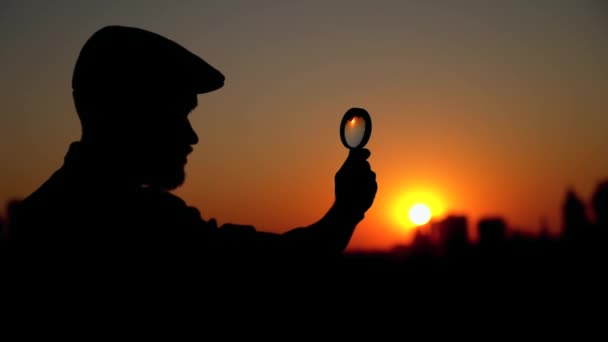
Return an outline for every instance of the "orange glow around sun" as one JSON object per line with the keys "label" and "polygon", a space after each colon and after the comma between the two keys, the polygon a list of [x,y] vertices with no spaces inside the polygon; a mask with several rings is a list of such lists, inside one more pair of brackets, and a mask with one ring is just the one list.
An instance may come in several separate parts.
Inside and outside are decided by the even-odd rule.
{"label": "orange glow around sun", "polygon": [[399,228],[409,231],[419,226],[426,224],[432,219],[445,214],[445,207],[441,200],[435,194],[428,191],[416,191],[412,190],[402,194],[395,200],[392,211],[393,220]]}

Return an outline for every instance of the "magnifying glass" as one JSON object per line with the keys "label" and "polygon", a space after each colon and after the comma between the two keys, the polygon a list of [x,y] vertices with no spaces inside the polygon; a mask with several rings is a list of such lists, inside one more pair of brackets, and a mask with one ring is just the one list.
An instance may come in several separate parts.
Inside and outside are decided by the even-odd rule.
{"label": "magnifying glass", "polygon": [[343,116],[340,126],[340,135],[342,143],[349,149],[354,149],[363,148],[367,143],[371,135],[372,125],[370,114],[365,109],[359,108],[351,108]]}

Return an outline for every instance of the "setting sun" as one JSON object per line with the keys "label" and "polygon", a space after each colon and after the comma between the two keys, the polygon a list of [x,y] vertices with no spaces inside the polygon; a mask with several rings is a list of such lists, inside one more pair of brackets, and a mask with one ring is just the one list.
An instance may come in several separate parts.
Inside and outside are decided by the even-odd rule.
{"label": "setting sun", "polygon": [[427,205],[421,203],[417,203],[411,208],[409,212],[409,218],[412,223],[418,226],[423,225],[429,222],[431,218],[431,211]]}
{"label": "setting sun", "polygon": [[436,191],[430,187],[426,187],[411,188],[405,189],[396,189],[395,192],[389,195],[394,198],[390,210],[392,221],[395,225],[395,229],[401,234],[414,232],[419,227],[426,224],[432,220],[440,218],[445,215],[446,209],[445,199]]}

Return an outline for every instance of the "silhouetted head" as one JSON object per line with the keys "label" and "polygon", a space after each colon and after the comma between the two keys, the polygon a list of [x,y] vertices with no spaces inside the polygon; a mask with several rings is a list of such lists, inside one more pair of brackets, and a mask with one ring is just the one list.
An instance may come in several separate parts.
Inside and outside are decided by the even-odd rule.
{"label": "silhouetted head", "polygon": [[82,142],[108,162],[115,163],[138,182],[142,184],[170,189],[177,187],[183,182],[186,156],[199,139],[189,123],[188,114],[197,106],[197,94],[210,92],[222,88],[225,77],[202,59],[178,44],[155,33],[135,28],[116,26],[108,26],[96,32],[83,46],[75,66],[72,82],[74,102],[82,125]]}

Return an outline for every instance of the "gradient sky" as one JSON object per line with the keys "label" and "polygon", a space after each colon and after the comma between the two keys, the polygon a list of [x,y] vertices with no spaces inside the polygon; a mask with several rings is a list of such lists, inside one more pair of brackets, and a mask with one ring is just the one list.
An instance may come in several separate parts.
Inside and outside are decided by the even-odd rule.
{"label": "gradient sky", "polygon": [[430,201],[438,214],[459,213],[468,215],[471,226],[484,215],[504,215],[510,225],[535,234],[542,218],[555,233],[560,229],[560,207],[567,187],[571,186],[587,201],[596,183],[608,174],[608,5],[602,1],[529,0],[497,1],[188,1],[102,1],[3,1],[0,5],[0,105],[0,199],[26,196],[40,185],[61,163],[69,143],[79,139],[79,123],[72,104],[70,82],[74,64],[83,43],[96,29],[112,24],[135,26],[157,32],[187,47],[226,74],[226,86],[217,92],[200,96],[191,121],[201,140],[187,166],[188,180],[176,193],[201,211],[204,217],[226,222],[254,224],[258,229],[280,232],[317,221],[333,202],[333,177],[348,153],[340,141],[338,127],[343,113],[351,107],[365,107],[372,115],[374,131],[368,145],[380,188],[374,205],[357,229],[349,248],[382,248],[409,241],[411,235],[397,214],[406,215],[403,202]]}

